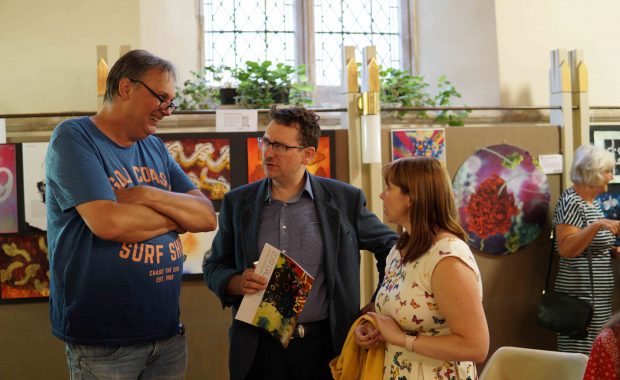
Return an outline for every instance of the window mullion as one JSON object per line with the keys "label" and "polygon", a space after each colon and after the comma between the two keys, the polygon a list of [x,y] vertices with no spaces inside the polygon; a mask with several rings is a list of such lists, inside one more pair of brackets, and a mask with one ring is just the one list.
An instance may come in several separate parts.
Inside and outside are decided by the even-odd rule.
{"label": "window mullion", "polygon": [[295,51],[296,65],[305,64],[307,69],[307,75],[309,83],[316,83],[315,43],[314,32],[314,8],[313,0],[295,0]]}
{"label": "window mullion", "polygon": [[197,48],[198,52],[196,62],[196,71],[200,70],[206,66],[205,53],[205,41],[204,18],[204,5],[203,0],[195,0],[196,11],[197,31],[198,38],[197,43]]}
{"label": "window mullion", "polygon": [[400,30],[401,52],[401,61],[402,69],[406,70],[414,74],[419,74],[419,69],[417,49],[418,44],[416,39],[417,21],[417,0],[401,0],[400,5]]}

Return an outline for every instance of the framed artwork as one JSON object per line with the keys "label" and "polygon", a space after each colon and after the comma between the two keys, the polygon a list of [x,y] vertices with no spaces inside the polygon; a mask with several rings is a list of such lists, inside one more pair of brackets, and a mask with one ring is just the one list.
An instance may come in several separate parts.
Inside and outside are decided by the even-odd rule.
{"label": "framed artwork", "polygon": [[425,128],[423,129],[417,129],[395,130],[391,131],[392,156],[392,160],[405,157],[418,156],[422,156],[433,157],[441,161],[445,164],[446,160],[445,149],[445,128]]}
{"label": "framed artwork", "polygon": [[515,252],[522,247],[534,241],[542,231],[546,222],[550,199],[550,193],[548,181],[539,164],[527,151],[517,147],[505,144],[491,146],[480,149],[465,161],[454,178],[453,187],[462,226],[469,235],[469,245],[482,252],[495,255],[502,255]]}
{"label": "framed artwork", "polygon": [[45,297],[49,297],[49,262],[46,235],[9,235],[0,237],[0,296],[2,301]]}
{"label": "framed artwork", "polygon": [[226,192],[230,190],[231,186],[230,163],[230,141],[226,138],[197,138],[193,137],[175,138],[169,137],[165,135],[161,137],[173,158],[178,162],[181,167],[198,188],[211,200],[221,200]]}
{"label": "framed artwork", "polygon": [[[211,251],[213,240],[217,232],[217,229],[213,231],[196,233],[188,232],[180,235],[182,245],[185,258],[183,266],[183,273],[184,277],[192,277],[184,275],[202,275],[203,272],[202,267],[204,257],[209,255]],[[216,217],[218,217],[220,213],[216,213]]]}
{"label": "framed artwork", "polygon": [[[318,148],[312,161],[306,168],[313,175],[331,178],[331,157],[333,136],[324,134],[320,138]],[[247,148],[247,177],[248,183],[254,182],[265,177],[262,161],[262,155],[258,146],[258,141],[257,137],[249,137],[246,144]]]}
{"label": "framed artwork", "polygon": [[620,193],[611,191],[598,195],[596,198],[599,202],[605,218],[615,220],[620,220]]}
{"label": "framed artwork", "polygon": [[606,149],[608,151],[615,157],[614,179],[609,183],[620,184],[620,125],[592,125],[590,128],[590,137],[591,141],[595,146]]}
{"label": "framed artwork", "polygon": [[30,227],[43,231],[47,230],[46,212],[45,203],[45,169],[44,167],[45,157],[49,143],[22,143],[23,187],[23,197],[24,221]]}
{"label": "framed artwork", "polygon": [[18,211],[17,180],[16,146],[12,144],[1,144],[0,147],[0,234],[5,233],[17,233],[19,228],[18,223]]}

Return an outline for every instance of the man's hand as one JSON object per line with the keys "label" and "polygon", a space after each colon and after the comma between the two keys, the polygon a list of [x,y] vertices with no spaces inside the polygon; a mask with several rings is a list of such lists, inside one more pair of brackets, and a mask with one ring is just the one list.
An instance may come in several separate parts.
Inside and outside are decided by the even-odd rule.
{"label": "man's hand", "polygon": [[216,217],[211,201],[207,198],[198,189],[193,189],[185,193],[178,193],[150,186],[139,185],[128,188],[124,188],[115,190],[115,194],[117,198],[117,202],[121,204],[135,204],[145,206],[173,220],[179,228],[175,230],[181,234],[187,231],[194,232],[202,232],[214,230],[217,225]]}
{"label": "man's hand", "polygon": [[266,288],[268,282],[268,278],[255,273],[253,268],[249,268],[240,274],[232,276],[228,283],[227,288],[229,294],[234,295],[239,295],[254,294]]}

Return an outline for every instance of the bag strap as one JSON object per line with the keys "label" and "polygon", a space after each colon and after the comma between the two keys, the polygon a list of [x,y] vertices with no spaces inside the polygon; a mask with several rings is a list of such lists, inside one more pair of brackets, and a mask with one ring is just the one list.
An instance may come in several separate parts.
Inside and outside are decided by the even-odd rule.
{"label": "bag strap", "polygon": [[[591,302],[593,306],[594,304],[594,292],[593,275],[592,254],[590,247],[591,242],[587,247],[586,252],[588,259],[589,273],[591,289]],[[588,221],[586,217],[585,211],[583,209],[582,205],[580,205],[580,211],[585,224],[584,228],[588,227]]]}
{"label": "bag strap", "polygon": [[551,229],[550,234],[551,243],[549,256],[548,265],[545,282],[545,286],[543,291],[543,295],[547,291],[549,284],[549,280],[551,272],[552,262],[554,250],[555,240],[555,227]]}
{"label": "bag strap", "polygon": [[[543,294],[546,292],[549,286],[549,282],[551,271],[553,255],[555,248],[555,227],[551,228],[550,236],[551,242],[549,258],[544,291],[543,289]],[[594,287],[593,280],[592,255],[589,243],[586,249],[586,255],[588,259],[589,273],[591,289],[591,303],[594,304]],[[586,228],[588,223],[583,207],[580,207],[580,211],[582,215],[584,222]]]}

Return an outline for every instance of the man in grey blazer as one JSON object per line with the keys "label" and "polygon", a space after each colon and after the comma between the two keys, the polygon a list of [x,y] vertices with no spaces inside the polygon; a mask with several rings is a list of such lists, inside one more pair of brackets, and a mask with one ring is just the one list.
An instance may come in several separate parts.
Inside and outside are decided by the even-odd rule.
{"label": "man in grey blazer", "polygon": [[253,294],[265,288],[268,280],[254,272],[253,263],[258,260],[263,246],[268,243],[278,248],[294,259],[316,279],[299,319],[293,338],[286,349],[268,333],[251,325],[233,319],[230,335],[229,369],[231,380],[252,379],[331,379],[328,362],[340,351],[349,328],[359,313],[359,287],[360,249],[373,252],[378,262],[378,269],[382,279],[386,256],[397,240],[397,234],[386,226],[373,214],[366,209],[364,196],[361,190],[339,181],[313,176],[305,170],[315,154],[320,136],[319,117],[311,111],[301,108],[275,108],[271,110],[271,121],[259,143],[267,178],[235,189],[226,194],[221,206],[219,218],[219,230],[214,240],[211,255],[203,262],[204,278],[209,287],[221,300],[223,307],[232,306],[234,318],[244,294]]}

